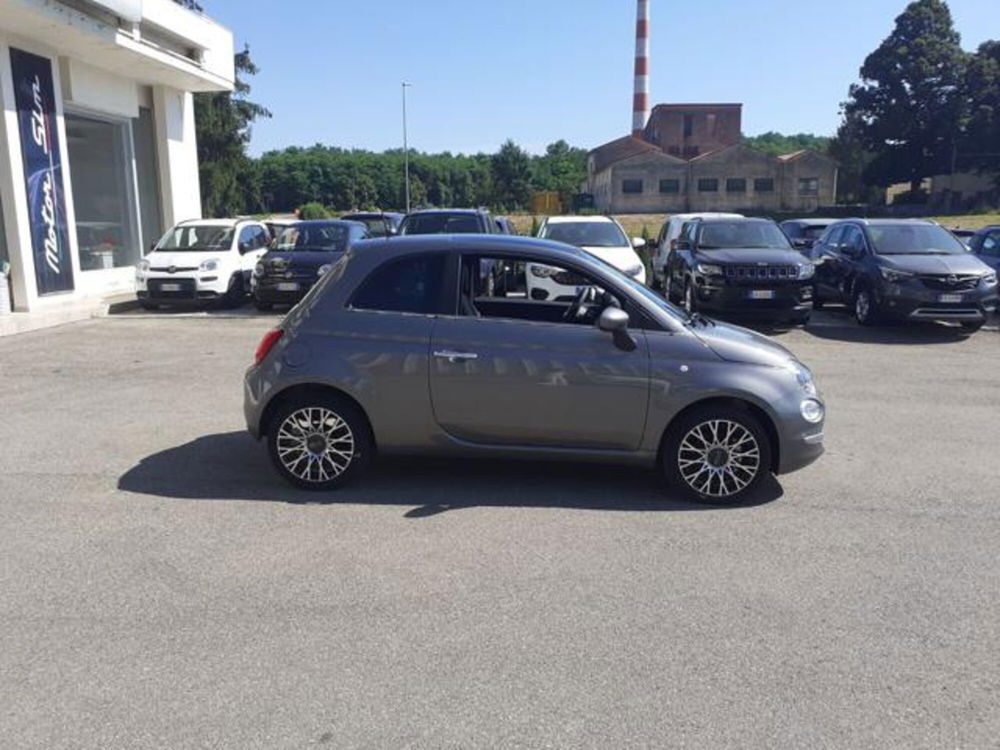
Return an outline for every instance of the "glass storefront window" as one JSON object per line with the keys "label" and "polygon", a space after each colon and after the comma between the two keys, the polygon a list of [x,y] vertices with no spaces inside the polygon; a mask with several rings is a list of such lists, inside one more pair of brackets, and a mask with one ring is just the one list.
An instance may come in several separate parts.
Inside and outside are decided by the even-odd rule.
{"label": "glass storefront window", "polygon": [[141,257],[137,227],[137,203],[133,177],[133,153],[129,122],[104,120],[67,112],[65,117],[80,266],[82,271],[98,270],[135,265]]}
{"label": "glass storefront window", "polygon": [[156,158],[156,149],[152,111],[147,108],[140,108],[138,117],[132,123],[141,228],[140,250],[144,255],[163,234],[165,230],[161,210],[161,196],[159,188],[159,173]]}

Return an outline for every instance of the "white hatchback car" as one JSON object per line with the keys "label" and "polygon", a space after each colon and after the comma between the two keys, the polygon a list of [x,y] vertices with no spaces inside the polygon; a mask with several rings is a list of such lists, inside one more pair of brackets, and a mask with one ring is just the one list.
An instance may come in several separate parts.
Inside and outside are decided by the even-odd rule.
{"label": "white hatchback car", "polygon": [[231,307],[244,302],[249,292],[251,275],[257,263],[266,251],[271,238],[269,230],[261,221],[241,219],[195,220],[182,222],[170,229],[136,268],[137,297],[144,308],[154,309],[162,305],[186,305],[218,301]]}
{"label": "white hatchback car", "polygon": [[657,238],[655,247],[650,248],[652,257],[651,262],[653,273],[652,285],[654,289],[662,290],[665,276],[665,270],[670,252],[675,246],[676,242],[685,223],[693,220],[717,218],[724,219],[735,219],[744,218],[742,214],[728,213],[690,213],[672,215],[664,224]]}
{"label": "white hatchback car", "polygon": [[[645,246],[645,241],[640,238],[629,239],[625,231],[616,220],[605,216],[558,216],[545,219],[538,231],[538,237],[575,246],[615,267],[631,278],[644,284],[647,280],[645,267],[636,250]],[[563,301],[575,298],[579,288],[558,269],[552,269],[545,266],[530,264],[527,269],[527,295],[533,299],[542,300]]]}

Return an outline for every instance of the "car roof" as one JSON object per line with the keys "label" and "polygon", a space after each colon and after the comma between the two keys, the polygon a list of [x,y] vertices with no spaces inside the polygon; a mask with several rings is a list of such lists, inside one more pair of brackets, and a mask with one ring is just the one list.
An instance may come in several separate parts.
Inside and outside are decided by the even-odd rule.
{"label": "car roof", "polygon": [[388,257],[435,251],[451,252],[456,251],[476,253],[503,252],[522,252],[529,253],[537,251],[562,255],[568,260],[583,261],[592,261],[595,257],[576,247],[555,241],[514,235],[484,234],[431,234],[369,239],[356,243],[354,247],[362,250],[365,254],[380,253]]}
{"label": "car roof", "polygon": [[736,213],[714,212],[695,212],[697,213],[675,214],[670,216],[670,221],[691,221],[696,219],[717,218],[733,219],[734,218],[745,218],[744,215]]}
{"label": "car roof", "polygon": [[744,223],[763,223],[774,224],[773,220],[765,217],[747,217],[743,216],[735,217],[712,216],[710,217],[699,217],[692,220],[708,224],[713,223],[731,223],[735,222]]}
{"label": "car roof", "polygon": [[342,225],[360,227],[366,229],[368,228],[361,222],[342,219],[321,219],[317,220],[304,220],[290,223],[290,227],[297,227],[302,226],[306,227],[335,226]]}
{"label": "car roof", "polygon": [[400,213],[387,211],[384,212],[374,211],[368,212],[354,212],[346,214],[340,217],[343,220],[348,220],[364,218],[399,217],[405,215]]}
{"label": "car roof", "polygon": [[599,215],[583,215],[571,216],[552,216],[547,218],[545,223],[552,224],[575,223],[617,223],[611,217]]}
{"label": "car roof", "polygon": [[835,223],[850,223],[873,227],[884,226],[941,226],[936,222],[930,219],[910,218],[871,218],[873,219],[853,217],[839,221]]}
{"label": "car roof", "polygon": [[446,214],[455,214],[476,215],[488,213],[483,209],[460,208],[454,209],[440,208],[434,209],[423,209],[412,211],[408,216],[421,215]]}
{"label": "car roof", "polygon": [[783,224],[821,225],[829,225],[841,220],[830,218],[802,218],[798,219],[792,219],[781,222]]}
{"label": "car roof", "polygon": [[178,222],[177,226],[197,225],[208,226],[233,227],[241,223],[250,222],[257,222],[257,220],[250,218],[226,218],[222,219],[191,219]]}

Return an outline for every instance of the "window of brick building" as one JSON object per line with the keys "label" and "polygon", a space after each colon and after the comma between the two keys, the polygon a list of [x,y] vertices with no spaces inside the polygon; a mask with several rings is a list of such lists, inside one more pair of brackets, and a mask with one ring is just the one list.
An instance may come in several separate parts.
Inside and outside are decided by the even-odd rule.
{"label": "window of brick building", "polygon": [[680,181],[677,179],[661,179],[659,182],[659,192],[662,194],[678,194],[680,191]]}
{"label": "window of brick building", "polygon": [[685,146],[683,150],[683,156],[688,159],[697,157],[700,153],[700,148],[697,146]]}
{"label": "window of brick building", "polygon": [[694,119],[692,115],[684,115],[683,126],[683,132],[685,138],[693,136]]}
{"label": "window of brick building", "polygon": [[719,180],[712,178],[703,178],[698,180],[698,188],[699,192],[719,192]]}
{"label": "window of brick building", "polygon": [[673,146],[669,146],[667,151],[669,155],[677,157],[681,157],[681,147],[676,145],[671,145]]}
{"label": "window of brick building", "polygon": [[818,178],[813,178],[800,178],[798,182],[800,196],[818,196],[819,192],[819,183]]}
{"label": "window of brick building", "polygon": [[622,183],[622,192],[626,194],[641,194],[643,191],[643,181],[639,179],[625,179]]}
{"label": "window of brick building", "polygon": [[774,192],[775,185],[773,178],[758,178],[754,180],[754,191],[758,193],[767,193]]}
{"label": "window of brick building", "polygon": [[729,178],[726,182],[726,191],[729,193],[746,193],[747,189],[747,181],[743,178]]}

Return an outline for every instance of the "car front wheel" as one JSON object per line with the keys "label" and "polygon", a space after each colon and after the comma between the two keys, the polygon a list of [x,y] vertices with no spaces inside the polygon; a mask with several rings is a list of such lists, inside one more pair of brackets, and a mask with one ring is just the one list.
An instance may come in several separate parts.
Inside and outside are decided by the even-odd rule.
{"label": "car front wheel", "polygon": [[854,306],[855,317],[858,323],[864,326],[869,326],[874,325],[878,322],[879,316],[876,298],[868,288],[862,287],[855,293]]}
{"label": "car front wheel", "polygon": [[373,440],[367,420],[357,407],[351,403],[334,395],[318,395],[293,399],[281,405],[272,418],[268,432],[268,448],[271,459],[278,471],[290,482],[299,488],[315,491],[335,489],[348,483],[361,474],[368,464],[373,450]]}
{"label": "car front wheel", "polygon": [[770,472],[771,462],[771,446],[767,435],[757,419],[749,412],[737,407],[712,407],[697,410],[687,415],[671,428],[666,440],[662,457],[666,474],[670,484],[690,500],[713,504],[736,504],[751,493]]}

